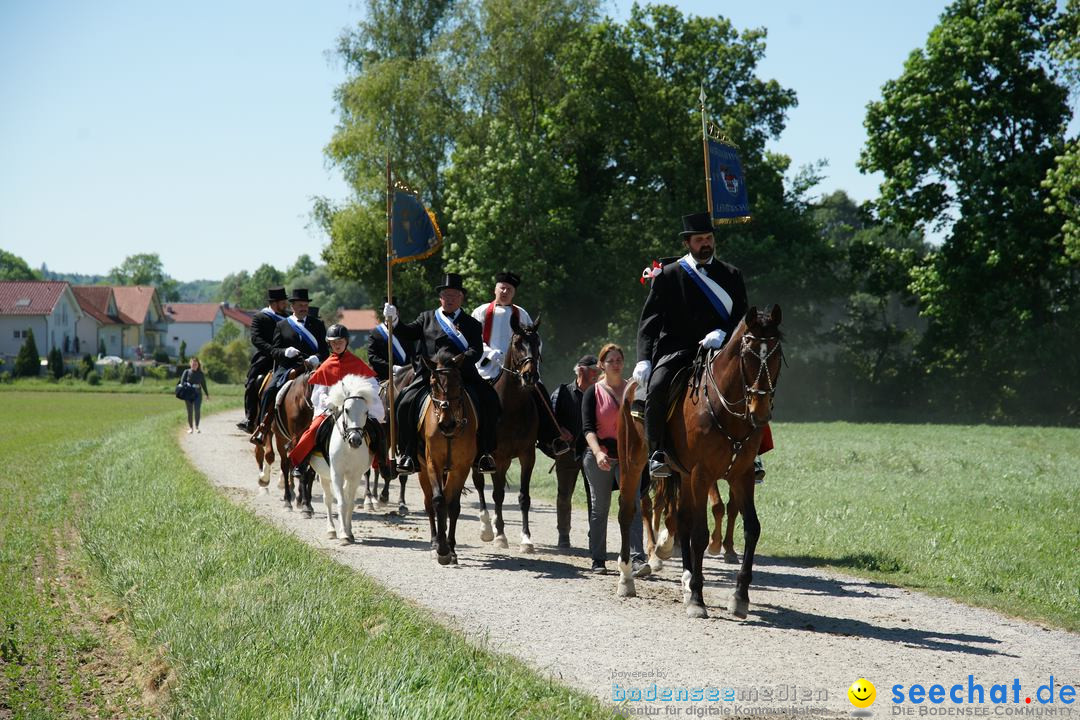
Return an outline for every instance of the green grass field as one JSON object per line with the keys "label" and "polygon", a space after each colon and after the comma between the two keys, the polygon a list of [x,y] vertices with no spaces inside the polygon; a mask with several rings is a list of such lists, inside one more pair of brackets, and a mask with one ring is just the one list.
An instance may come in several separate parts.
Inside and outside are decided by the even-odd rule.
{"label": "green grass field", "polygon": [[[436,624],[428,614],[224,500],[185,460],[175,441],[183,406],[171,396],[0,392],[0,447],[9,470],[0,482],[0,582],[0,717],[35,718],[147,714],[141,692],[148,687],[164,704],[159,711],[167,716],[208,718],[405,717],[446,718],[499,717],[571,718],[611,716],[598,702],[541,677],[518,662],[474,648],[460,636]],[[115,616],[122,618],[134,643],[115,651]],[[109,680],[132,670],[130,681],[117,687]]]}

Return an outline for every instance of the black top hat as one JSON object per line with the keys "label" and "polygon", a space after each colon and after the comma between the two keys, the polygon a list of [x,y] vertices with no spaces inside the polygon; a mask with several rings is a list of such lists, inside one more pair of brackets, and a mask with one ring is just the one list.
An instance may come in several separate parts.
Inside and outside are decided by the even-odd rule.
{"label": "black top hat", "polygon": [[268,302],[271,302],[287,300],[287,294],[284,287],[273,287],[267,289],[267,298]]}
{"label": "black top hat", "polygon": [[714,231],[711,218],[709,212],[703,212],[683,216],[682,220],[684,228],[679,236],[684,240],[695,234],[711,233]]}
{"label": "black top hat", "polygon": [[319,306],[309,305],[308,312],[308,317],[319,318]]}
{"label": "black top hat", "polygon": [[465,293],[465,289],[462,284],[462,278],[460,274],[454,273],[447,273],[444,278],[443,283],[436,287],[436,292],[439,293],[446,289],[455,289]]}
{"label": "black top hat", "polygon": [[503,271],[495,274],[495,281],[507,283],[516,288],[519,286],[521,279],[519,275],[509,271]]}
{"label": "black top hat", "polygon": [[310,302],[310,299],[308,295],[308,290],[305,288],[294,288],[292,295],[288,298],[290,302],[299,301]]}

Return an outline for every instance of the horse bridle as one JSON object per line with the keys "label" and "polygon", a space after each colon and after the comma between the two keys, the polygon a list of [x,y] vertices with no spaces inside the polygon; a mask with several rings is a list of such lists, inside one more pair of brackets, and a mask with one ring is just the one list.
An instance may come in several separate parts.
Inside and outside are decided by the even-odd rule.
{"label": "horse bridle", "polygon": [[[507,367],[505,364],[502,369],[521,379],[524,373],[523,368],[530,363],[534,363],[538,366],[542,357],[538,349],[536,356],[530,353],[521,358],[514,363],[514,367]],[[539,371],[537,370],[537,377],[539,377]],[[524,332],[520,336],[525,337]],[[511,339],[511,349],[513,346]]]}
{"label": "horse bridle", "polygon": [[[350,400],[362,400],[366,402],[367,400],[364,396],[356,395],[346,396],[342,402],[341,407],[335,414],[335,425],[340,426],[340,430],[343,438],[347,440],[351,432],[358,432],[365,435],[365,426],[355,426],[351,427],[347,426],[346,421],[347,414],[345,411],[345,407]],[[340,419],[340,423],[336,422]]]}
{"label": "horse bridle", "polygon": [[[436,397],[433,387],[431,398],[432,405],[440,426],[440,432],[448,438],[456,436],[469,421],[465,409],[464,390],[459,391],[456,397],[450,398],[447,390],[438,379],[440,375],[444,377],[457,368],[437,368],[432,371],[432,377],[435,381],[434,386],[441,390],[445,399]],[[460,404],[461,410],[459,417],[454,424],[454,428],[449,432],[442,430],[441,426],[445,414],[450,410],[453,403]]]}
{"label": "horse bridle", "polygon": [[[703,390],[705,398],[705,403],[715,428],[728,439],[732,448],[732,456],[728,466],[721,477],[726,477],[735,463],[744,444],[758,428],[755,420],[749,411],[751,396],[768,397],[771,407],[775,393],[775,383],[768,366],[768,361],[778,350],[783,360],[782,342],[779,335],[772,338],[762,338],[746,333],[741,338],[739,357],[739,372],[743,385],[743,399],[738,401],[728,401],[720,390],[714,374],[711,369],[713,362],[722,349],[711,350],[706,360],[704,371],[706,377]],[[724,410],[735,418],[749,421],[750,428],[744,437],[737,440],[726,430],[716,414],[709,396],[710,385],[718,398]],[[752,383],[746,383],[745,358],[747,354],[754,355],[760,362],[757,375]],[[763,374],[768,388],[764,391],[755,387],[760,385]],[[741,405],[745,407],[742,412],[737,412],[734,408]],[[768,342],[775,339],[775,344],[769,349]],[[762,345],[767,346],[760,350],[754,349]]]}

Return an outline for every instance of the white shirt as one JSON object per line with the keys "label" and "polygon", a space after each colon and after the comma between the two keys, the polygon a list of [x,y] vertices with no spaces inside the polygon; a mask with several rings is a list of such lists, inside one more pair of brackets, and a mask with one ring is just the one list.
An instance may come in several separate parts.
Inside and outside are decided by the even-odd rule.
{"label": "white shirt", "polygon": [[[502,359],[507,352],[512,335],[510,324],[512,315],[511,306],[496,305],[494,309],[490,339],[484,346],[484,355],[477,364],[477,368],[481,376],[489,380],[496,378],[501,373]],[[472,317],[480,322],[483,327],[487,309],[491,302],[487,302],[477,307],[472,313]],[[527,312],[519,306],[515,306],[518,308],[519,322],[522,326],[531,325],[533,321]],[[493,350],[498,351],[500,356],[497,362],[492,361]]]}

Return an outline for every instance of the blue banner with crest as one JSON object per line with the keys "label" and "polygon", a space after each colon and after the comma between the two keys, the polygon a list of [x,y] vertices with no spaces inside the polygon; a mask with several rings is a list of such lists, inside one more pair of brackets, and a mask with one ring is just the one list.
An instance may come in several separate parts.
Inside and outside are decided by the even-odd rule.
{"label": "blue banner with crest", "polygon": [[714,226],[718,225],[749,222],[751,218],[743,168],[736,149],[733,145],[707,137],[709,165],[708,170],[710,181],[712,219]]}

